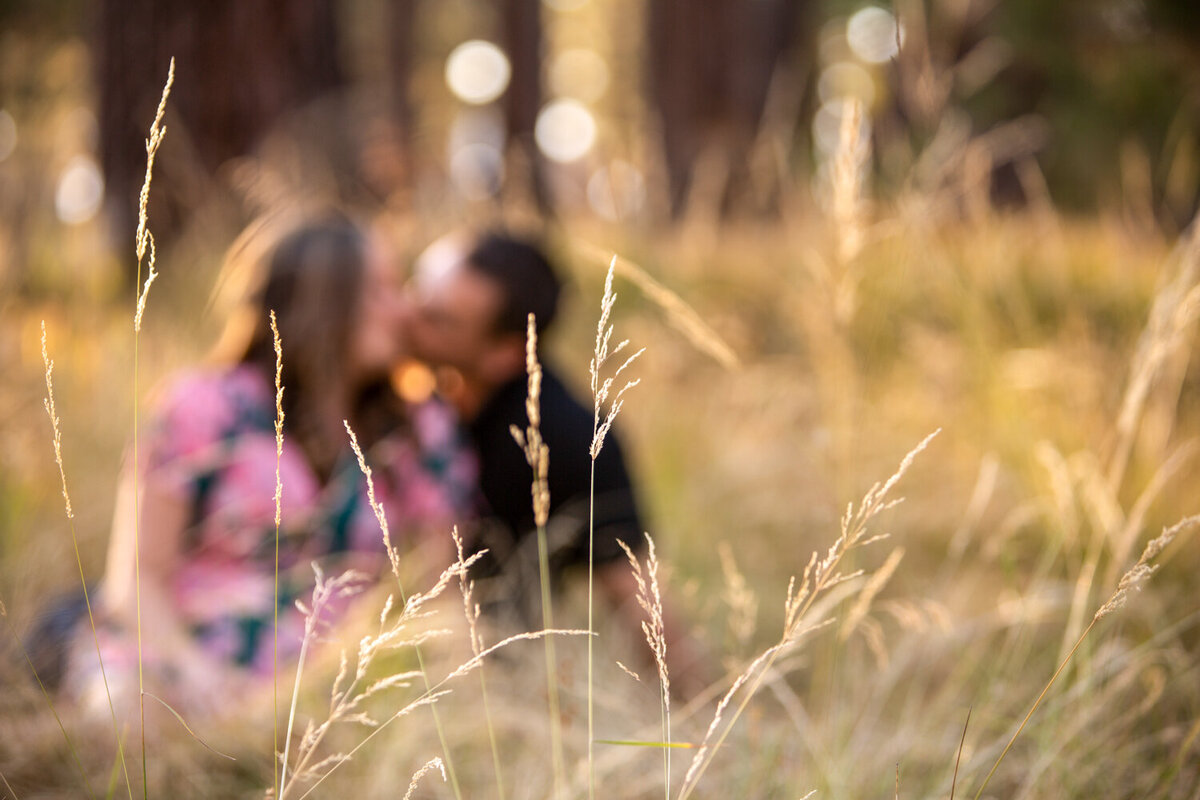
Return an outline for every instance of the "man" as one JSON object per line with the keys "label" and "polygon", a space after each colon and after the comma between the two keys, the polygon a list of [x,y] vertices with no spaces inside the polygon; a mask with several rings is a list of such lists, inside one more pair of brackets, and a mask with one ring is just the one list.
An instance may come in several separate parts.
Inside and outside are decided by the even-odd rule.
{"label": "man", "polygon": [[[413,303],[407,331],[412,354],[438,369],[445,394],[457,407],[480,456],[480,489],[486,504],[485,521],[474,548],[488,548],[486,572],[499,578],[499,594],[520,609],[527,623],[540,622],[540,614],[532,614],[540,602],[536,536],[531,496],[532,470],[511,433],[511,425],[523,431],[527,424],[526,332],[528,314],[534,313],[539,337],[555,319],[562,284],[544,254],[531,243],[496,233],[479,236],[452,235],[436,242],[419,257],[413,281]],[[549,450],[548,484],[551,510],[547,530],[551,583],[558,584],[567,570],[587,566],[589,554],[589,515],[592,493],[592,464],[589,449],[593,433],[593,411],[574,398],[550,366],[543,365],[540,432]],[[637,551],[644,543],[636,500],[618,439],[610,432],[595,462],[593,564],[597,587],[619,605],[629,598],[633,587],[628,564],[616,541],[621,540]]]}
{"label": "man", "polygon": [[[510,429],[527,427],[526,337],[528,314],[534,313],[540,340],[555,318],[562,285],[545,255],[532,243],[497,233],[473,236],[461,234],[440,238],[418,258],[412,285],[413,296],[405,330],[413,355],[437,369],[444,394],[457,408],[479,453],[481,492],[486,503],[485,522],[472,547],[488,549],[489,594],[494,604],[516,610],[525,626],[541,626],[538,556],[531,490],[533,474]],[[558,587],[568,571],[586,572],[589,554],[589,514],[593,487],[590,449],[593,433],[594,411],[572,396],[552,369],[544,363],[540,399],[541,433],[549,451],[548,482],[550,503],[547,532],[551,584]],[[618,439],[610,430],[595,461],[593,567],[596,589],[618,612],[635,636],[641,636],[642,611],[635,600],[637,586],[618,539],[638,553],[645,543],[634,491]],[[701,643],[688,636],[668,601],[663,620],[673,692],[686,699],[698,694],[717,677]]]}

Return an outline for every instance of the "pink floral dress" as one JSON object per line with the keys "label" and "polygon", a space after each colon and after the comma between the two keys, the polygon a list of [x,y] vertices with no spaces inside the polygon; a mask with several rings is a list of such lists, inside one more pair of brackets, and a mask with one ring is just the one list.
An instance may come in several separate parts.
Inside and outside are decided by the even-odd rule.
{"label": "pink floral dress", "polygon": [[[367,498],[366,481],[348,444],[328,481],[318,479],[300,447],[285,438],[278,467],[282,482],[278,597],[275,593],[276,528],[275,523],[276,451],[274,390],[255,367],[244,365],[222,371],[198,371],[180,376],[166,388],[153,421],[140,443],[141,479],[173,494],[191,510],[184,536],[184,558],[169,586],[176,613],[202,648],[216,658],[258,674],[270,674],[274,661],[274,619],[278,607],[280,663],[299,652],[305,621],[294,601],[308,601],[314,585],[313,561],[329,576],[351,567],[378,575],[387,565],[380,527]],[[450,526],[469,510],[475,489],[475,463],[447,406],[431,401],[409,407],[409,428],[381,440],[365,455],[372,468],[376,498],[385,510],[393,545],[403,554],[407,542],[426,533],[449,537]],[[104,638],[105,666],[117,669],[131,658],[129,632],[108,631]],[[153,659],[152,644],[142,661]]]}

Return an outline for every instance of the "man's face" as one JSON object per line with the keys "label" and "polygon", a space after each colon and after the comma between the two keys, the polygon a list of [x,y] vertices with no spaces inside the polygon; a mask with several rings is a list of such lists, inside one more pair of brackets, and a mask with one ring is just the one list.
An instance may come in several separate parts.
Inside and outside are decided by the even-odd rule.
{"label": "man's face", "polygon": [[448,237],[433,243],[417,260],[410,289],[411,311],[407,320],[407,338],[413,355],[435,367],[448,366],[468,375],[480,373],[496,343],[493,327],[502,302],[502,290],[489,278],[470,268],[465,259],[467,254],[463,242]]}

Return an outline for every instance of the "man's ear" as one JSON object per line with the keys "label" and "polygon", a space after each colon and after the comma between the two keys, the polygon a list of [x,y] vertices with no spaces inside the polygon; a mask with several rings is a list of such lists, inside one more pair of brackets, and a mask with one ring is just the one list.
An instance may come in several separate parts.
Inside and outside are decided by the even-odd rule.
{"label": "man's ear", "polygon": [[525,372],[526,366],[525,337],[514,333],[505,333],[496,337],[488,348],[482,359],[482,371],[490,381],[496,384],[504,383]]}

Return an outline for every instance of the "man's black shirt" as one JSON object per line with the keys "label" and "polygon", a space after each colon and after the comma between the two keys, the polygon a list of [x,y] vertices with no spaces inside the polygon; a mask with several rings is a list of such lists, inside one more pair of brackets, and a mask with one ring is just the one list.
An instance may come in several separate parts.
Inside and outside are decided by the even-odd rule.
{"label": "man's black shirt", "polygon": [[[480,459],[480,490],[487,505],[482,516],[492,518],[493,525],[486,526],[476,547],[487,547],[493,559],[488,570],[505,569],[513,558],[525,562],[536,556],[531,489],[533,473],[520,446],[513,440],[510,425],[524,431],[528,424],[526,407],[527,381],[523,375],[497,389],[468,427]],[[541,434],[549,452],[548,483],[550,498],[550,519],[547,525],[552,575],[557,578],[566,567],[587,563],[589,499],[591,495],[592,463],[589,451],[593,434],[593,412],[574,398],[553,371],[544,368],[540,400]],[[613,430],[609,432],[595,463],[595,513],[593,563],[599,565],[622,557],[617,538],[637,551],[643,538],[635,497],[622,452]]]}

